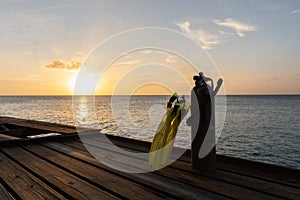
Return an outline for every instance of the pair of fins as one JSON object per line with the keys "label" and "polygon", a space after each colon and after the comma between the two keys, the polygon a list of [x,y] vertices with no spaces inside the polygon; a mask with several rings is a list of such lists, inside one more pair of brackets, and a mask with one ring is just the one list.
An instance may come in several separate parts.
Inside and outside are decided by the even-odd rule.
{"label": "pair of fins", "polygon": [[167,104],[167,108],[166,112],[162,118],[161,122],[159,124],[151,146],[149,158],[149,163],[152,169],[156,170],[168,165],[169,160],[173,147],[178,128],[182,120],[188,112],[190,105],[186,104],[184,97],[184,95],[180,101],[176,93],[174,93]]}

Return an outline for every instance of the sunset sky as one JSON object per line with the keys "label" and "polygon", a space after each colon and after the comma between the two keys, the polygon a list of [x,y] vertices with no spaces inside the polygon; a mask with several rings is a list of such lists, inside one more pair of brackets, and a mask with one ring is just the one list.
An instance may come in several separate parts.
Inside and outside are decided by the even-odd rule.
{"label": "sunset sky", "polygon": [[[111,36],[130,29],[146,27],[158,27],[170,29],[180,32],[194,40],[205,50],[216,64],[224,81],[227,94],[300,94],[300,1],[296,0],[214,0],[176,1],[172,0],[160,1],[147,1],[141,0],[123,1],[99,0],[91,1],[73,0],[29,1],[15,0],[13,1],[0,1],[0,67],[0,95],[71,95],[78,71],[83,62],[96,46]],[[111,94],[119,79],[132,69],[132,74],[124,79],[121,86],[125,88],[131,86],[133,80],[142,80],[142,75],[152,81],[151,76],[157,76],[153,71],[161,73],[160,79],[169,78],[173,81],[176,75],[169,74],[167,70],[172,69],[179,70],[185,77],[194,74],[190,65],[179,57],[166,52],[152,51],[133,52],[130,56],[122,56],[112,64],[99,86],[96,94]],[[137,94],[159,94],[168,93],[173,90],[181,91],[180,84],[174,83],[174,88],[166,88],[156,85],[145,85],[141,82],[139,86],[134,85]],[[121,44],[117,44],[112,47],[118,49]],[[87,80],[93,79],[87,76]]]}

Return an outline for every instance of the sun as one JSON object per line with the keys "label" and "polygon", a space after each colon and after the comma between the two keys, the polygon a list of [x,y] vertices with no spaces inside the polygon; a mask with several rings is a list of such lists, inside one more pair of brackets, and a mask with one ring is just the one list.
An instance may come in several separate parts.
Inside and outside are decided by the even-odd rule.
{"label": "sun", "polygon": [[75,84],[76,82],[76,77],[72,77],[74,78],[70,78],[67,82],[67,84],[71,92],[72,93],[73,93]]}
{"label": "sun", "polygon": [[97,78],[93,73],[82,72],[80,75],[81,76],[76,76],[72,78],[70,78],[67,82],[67,84],[72,94],[77,95],[91,95],[95,94],[95,87],[96,89],[98,79]]}

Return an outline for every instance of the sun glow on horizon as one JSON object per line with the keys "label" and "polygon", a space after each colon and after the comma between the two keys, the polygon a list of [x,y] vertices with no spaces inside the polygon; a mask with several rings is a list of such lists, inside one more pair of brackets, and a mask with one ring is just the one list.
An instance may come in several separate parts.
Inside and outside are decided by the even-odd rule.
{"label": "sun glow on horizon", "polygon": [[81,73],[81,74],[69,79],[67,82],[67,84],[70,90],[73,95],[91,95],[95,94],[98,80],[95,74],[84,72]]}
{"label": "sun glow on horizon", "polygon": [[73,93],[76,81],[76,77],[72,77],[74,78],[70,78],[67,82],[67,86],[68,84],[69,89],[71,92],[72,93]]}

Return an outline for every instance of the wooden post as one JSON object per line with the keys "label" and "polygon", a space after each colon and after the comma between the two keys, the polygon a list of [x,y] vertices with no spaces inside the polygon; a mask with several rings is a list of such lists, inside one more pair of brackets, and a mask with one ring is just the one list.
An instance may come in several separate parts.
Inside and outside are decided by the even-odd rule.
{"label": "wooden post", "polygon": [[216,168],[216,157],[215,134],[215,113],[213,83],[212,83],[211,87],[207,85],[206,81],[208,80],[213,81],[204,77],[203,73],[199,73],[199,76],[194,76],[195,85],[191,93],[191,115],[192,121],[191,125],[192,139],[191,153],[192,159],[192,168],[200,170],[212,170]]}

